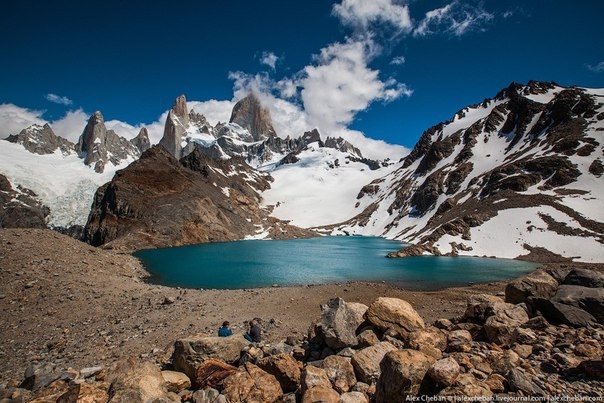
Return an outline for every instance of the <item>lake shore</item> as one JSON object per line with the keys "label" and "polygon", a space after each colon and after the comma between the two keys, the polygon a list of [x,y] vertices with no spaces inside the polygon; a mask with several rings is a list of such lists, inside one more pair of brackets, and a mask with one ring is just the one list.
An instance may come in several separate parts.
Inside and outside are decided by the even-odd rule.
{"label": "lake shore", "polygon": [[[119,359],[131,355],[161,362],[169,358],[175,339],[196,334],[215,335],[223,320],[232,322],[234,332],[245,332],[247,320],[256,317],[262,318],[265,342],[276,342],[290,336],[302,339],[313,321],[320,317],[320,305],[337,296],[347,301],[369,304],[381,296],[401,298],[411,303],[428,324],[439,318],[451,318],[461,315],[465,309],[467,296],[476,293],[502,294],[505,286],[504,282],[472,285],[427,292],[405,290],[387,283],[350,283],[237,290],[202,290],[173,288],[149,284],[144,280],[148,275],[138,260],[128,254],[96,248],[49,230],[3,229],[0,233],[0,268],[3,281],[0,285],[0,305],[5,322],[0,333],[0,384],[21,379],[26,368],[31,362],[49,362],[67,368],[79,369],[92,366],[107,366]],[[603,271],[604,264],[563,263],[573,267],[588,267]]]}

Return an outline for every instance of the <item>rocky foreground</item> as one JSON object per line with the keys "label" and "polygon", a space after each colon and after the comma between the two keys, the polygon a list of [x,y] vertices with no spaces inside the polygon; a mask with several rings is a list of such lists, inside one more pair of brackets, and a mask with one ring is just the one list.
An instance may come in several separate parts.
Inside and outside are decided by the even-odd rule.
{"label": "rocky foreground", "polygon": [[[604,276],[601,265],[582,267],[573,263],[537,271],[506,286],[498,284],[430,293],[413,292],[378,284],[354,284],[229,291],[172,289],[144,283],[145,273],[133,257],[94,248],[47,230],[1,230],[0,235],[0,305],[5,323],[0,331],[0,401],[5,402],[181,402],[400,402],[429,397],[457,396],[485,400],[518,396],[551,397],[597,401],[604,392]],[[262,344],[249,344],[241,337],[247,318],[261,318],[264,339]],[[225,318],[233,322],[235,335],[227,338],[212,337]]]}

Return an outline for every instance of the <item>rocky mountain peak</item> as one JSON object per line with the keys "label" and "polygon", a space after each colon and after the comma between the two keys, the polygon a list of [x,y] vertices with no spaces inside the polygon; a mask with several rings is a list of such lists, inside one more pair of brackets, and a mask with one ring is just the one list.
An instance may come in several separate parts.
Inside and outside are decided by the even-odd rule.
{"label": "rocky mountain peak", "polygon": [[171,110],[173,111],[176,116],[182,119],[186,119],[188,116],[188,114],[186,102],[186,98],[184,94],[181,94],[181,95],[177,97],[173,105]]}
{"label": "rocky mountain peak", "polygon": [[130,142],[139,150],[141,154],[148,150],[151,146],[148,132],[147,128],[143,127],[142,127],[138,134],[135,138],[131,139]]}
{"label": "rocky mountain peak", "polygon": [[64,155],[67,155],[75,150],[75,145],[69,141],[56,135],[49,124],[47,123],[42,126],[37,124],[32,125],[27,128],[22,130],[18,135],[11,135],[6,139],[7,141],[23,145],[29,152],[42,155],[45,154],[52,154],[59,148]]}
{"label": "rocky mountain peak", "polygon": [[158,144],[165,149],[173,156],[178,159],[182,157],[182,142],[183,136],[187,129],[190,122],[186,104],[186,99],[185,95],[179,95],[176,99],[168,114],[165,125],[163,137]]}
{"label": "rocky mountain peak", "polygon": [[236,123],[243,128],[248,130],[252,135],[255,141],[259,141],[276,136],[276,132],[273,127],[272,120],[269,109],[263,106],[257,96],[253,92],[236,103],[231,114],[230,123]]}

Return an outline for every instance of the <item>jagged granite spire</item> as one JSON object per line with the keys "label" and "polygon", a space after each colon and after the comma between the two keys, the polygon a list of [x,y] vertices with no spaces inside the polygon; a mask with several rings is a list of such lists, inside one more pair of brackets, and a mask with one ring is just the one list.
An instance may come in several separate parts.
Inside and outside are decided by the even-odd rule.
{"label": "jagged granite spire", "polygon": [[100,111],[96,111],[89,119],[87,124],[82,134],[79,139],[76,150],[80,155],[84,157],[84,162],[88,165],[95,164],[95,171],[100,172],[104,172],[104,165],[106,161],[107,151],[104,145],[105,145],[107,134],[107,130],[104,123],[104,118]]}
{"label": "jagged granite spire", "polygon": [[273,125],[269,109],[262,106],[256,95],[252,92],[247,96],[236,103],[231,114],[230,122],[235,123],[246,129],[252,134],[254,141],[258,141],[277,136]]}
{"label": "jagged granite spire", "polygon": [[166,149],[173,156],[178,159],[181,159],[182,149],[182,137],[186,130],[189,124],[189,118],[187,110],[185,95],[181,95],[176,98],[175,102],[168,114],[165,125],[163,136],[159,143],[159,145]]}
{"label": "jagged granite spire", "polygon": [[137,136],[130,140],[131,143],[139,150],[141,154],[148,150],[151,146],[149,138],[148,131],[145,127],[142,127]]}
{"label": "jagged granite spire", "polygon": [[58,147],[65,156],[75,150],[75,144],[61,137],[56,135],[48,123],[47,123],[42,126],[34,124],[23,130],[17,135],[8,135],[7,141],[20,144],[30,152],[42,155],[45,154],[53,154]]}

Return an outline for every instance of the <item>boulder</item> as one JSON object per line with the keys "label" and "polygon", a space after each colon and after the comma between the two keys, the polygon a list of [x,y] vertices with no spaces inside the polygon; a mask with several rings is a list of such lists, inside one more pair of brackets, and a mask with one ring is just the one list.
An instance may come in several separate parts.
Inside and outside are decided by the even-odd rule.
{"label": "boulder", "polygon": [[564,279],[563,282],[564,285],[575,285],[592,288],[600,288],[604,287],[604,273],[597,272],[592,270],[582,269],[572,269]]}
{"label": "boulder", "polygon": [[369,401],[366,395],[362,393],[357,391],[352,391],[354,392],[348,392],[341,395],[340,396],[340,403],[369,403]]}
{"label": "boulder", "polygon": [[427,372],[430,367],[435,360],[431,357],[418,351],[409,349],[393,351],[387,353],[380,364],[381,373],[377,382],[375,399],[377,403],[396,402],[403,401],[407,395],[416,395]]}
{"label": "boulder", "polygon": [[472,337],[469,331],[465,330],[453,330],[448,334],[447,339],[447,351],[452,352],[466,352],[470,350],[472,343]]}
{"label": "boulder", "polygon": [[548,299],[540,298],[535,298],[531,300],[532,306],[542,314],[547,319],[555,323],[561,323],[576,327],[582,327],[587,326],[591,323],[597,322],[594,316],[579,308]]}
{"label": "boulder", "polygon": [[520,391],[530,396],[547,396],[546,392],[533,382],[530,379],[523,371],[517,368],[512,368],[507,375],[506,378],[508,382],[510,390],[515,392]]}
{"label": "boulder", "polygon": [[261,359],[256,363],[259,367],[268,373],[274,375],[278,382],[279,382],[284,393],[293,392],[297,390],[300,383],[301,375],[301,371],[299,363],[289,354],[280,354],[269,356]]}
{"label": "boulder", "polygon": [[513,343],[514,330],[529,320],[527,312],[521,307],[507,303],[497,304],[494,308],[495,310],[494,315],[488,317],[485,322],[484,329],[488,340],[495,343],[508,346]]}
{"label": "boulder", "polygon": [[584,373],[589,377],[596,380],[604,381],[604,360],[585,360],[580,363],[577,368]]}
{"label": "boulder", "polygon": [[176,340],[174,344],[174,351],[172,355],[172,362],[176,371],[184,372],[189,378],[194,379],[196,369],[205,359],[214,359],[228,363],[237,363],[240,357],[241,350],[250,343],[241,335],[234,335],[229,337],[208,337],[200,336]]}
{"label": "boulder", "polygon": [[438,393],[437,397],[453,396],[470,398],[472,399],[445,399],[448,401],[454,400],[455,401],[463,401],[467,400],[478,401],[489,401],[493,394],[490,390],[483,386],[470,374],[461,374],[458,378],[455,384],[442,390]]}
{"label": "boulder", "polygon": [[357,343],[359,347],[365,347],[377,344],[380,341],[373,329],[366,329],[362,331],[361,331],[357,337]]}
{"label": "boulder", "polygon": [[275,376],[269,374],[250,362],[247,362],[234,374],[225,379],[223,383],[223,393],[229,402],[276,402],[282,397],[283,393],[280,385]]}
{"label": "boulder", "polygon": [[351,363],[351,359],[344,357],[333,355],[325,358],[323,362],[323,367],[334,389],[340,393],[344,393],[350,391],[351,389],[357,382],[353,367]]}
{"label": "boulder", "polygon": [[223,380],[237,372],[237,367],[232,366],[218,360],[208,359],[197,367],[194,380],[194,385],[199,388],[205,388],[209,387],[214,388],[221,388]]}
{"label": "boulder", "polygon": [[316,386],[305,391],[302,398],[302,403],[340,403],[340,395],[336,391],[329,387],[323,386]]}
{"label": "boulder", "polygon": [[303,393],[307,390],[317,387],[331,388],[331,382],[325,370],[316,366],[312,365],[307,365],[302,372],[301,379],[301,389]]}
{"label": "boulder", "polygon": [[472,295],[467,298],[467,303],[466,310],[462,319],[464,321],[468,321],[474,323],[484,324],[487,317],[494,314],[494,306],[505,302],[499,297],[487,294],[475,294],[477,295]]}
{"label": "boulder", "polygon": [[599,324],[604,324],[604,287],[596,288],[577,285],[561,285],[552,299],[552,301],[576,307],[585,311],[594,317]]}
{"label": "boulder", "polygon": [[511,281],[506,285],[505,292],[505,301],[509,303],[515,304],[523,302],[528,302],[529,297],[543,298],[546,299],[553,296],[558,286],[556,279],[546,272],[542,270],[537,270],[527,275]]}
{"label": "boulder", "polygon": [[168,391],[176,393],[180,393],[182,391],[191,387],[191,382],[190,378],[181,372],[166,370],[160,371],[165,383]]}
{"label": "boulder", "polygon": [[442,352],[446,350],[447,346],[447,335],[442,331],[434,327],[426,327],[428,328],[417,330],[409,333],[405,336],[405,340],[406,347],[423,352],[437,359],[442,358]]}
{"label": "boulder", "polygon": [[360,381],[370,384],[378,379],[380,375],[380,363],[386,354],[386,353],[398,350],[390,342],[381,342],[377,344],[360,350],[353,356],[351,361],[357,377]]}
{"label": "boulder", "polygon": [[385,330],[389,329],[399,336],[425,327],[424,321],[408,302],[397,298],[380,297],[373,302],[368,309],[365,315],[367,321],[381,330]]}
{"label": "boulder", "polygon": [[338,297],[330,300],[327,304],[321,305],[321,323],[326,344],[331,348],[335,350],[341,349],[347,347],[353,347],[358,345],[356,330],[361,326],[364,321],[364,315],[367,310],[367,306],[359,303],[346,303],[343,299]]}
{"label": "boulder", "polygon": [[427,372],[431,379],[438,385],[446,387],[453,385],[453,384],[459,375],[461,371],[459,364],[452,358],[448,357],[434,362]]}
{"label": "boulder", "polygon": [[199,390],[195,391],[192,396],[192,401],[195,403],[228,403],[225,396],[220,394],[218,390],[211,388],[205,388],[207,389]]}
{"label": "boulder", "polygon": [[109,389],[110,403],[144,403],[149,402],[166,403],[174,401],[168,393],[164,379],[158,367],[149,362],[138,363],[133,357],[121,361],[116,365],[116,369],[111,374],[111,384]]}

